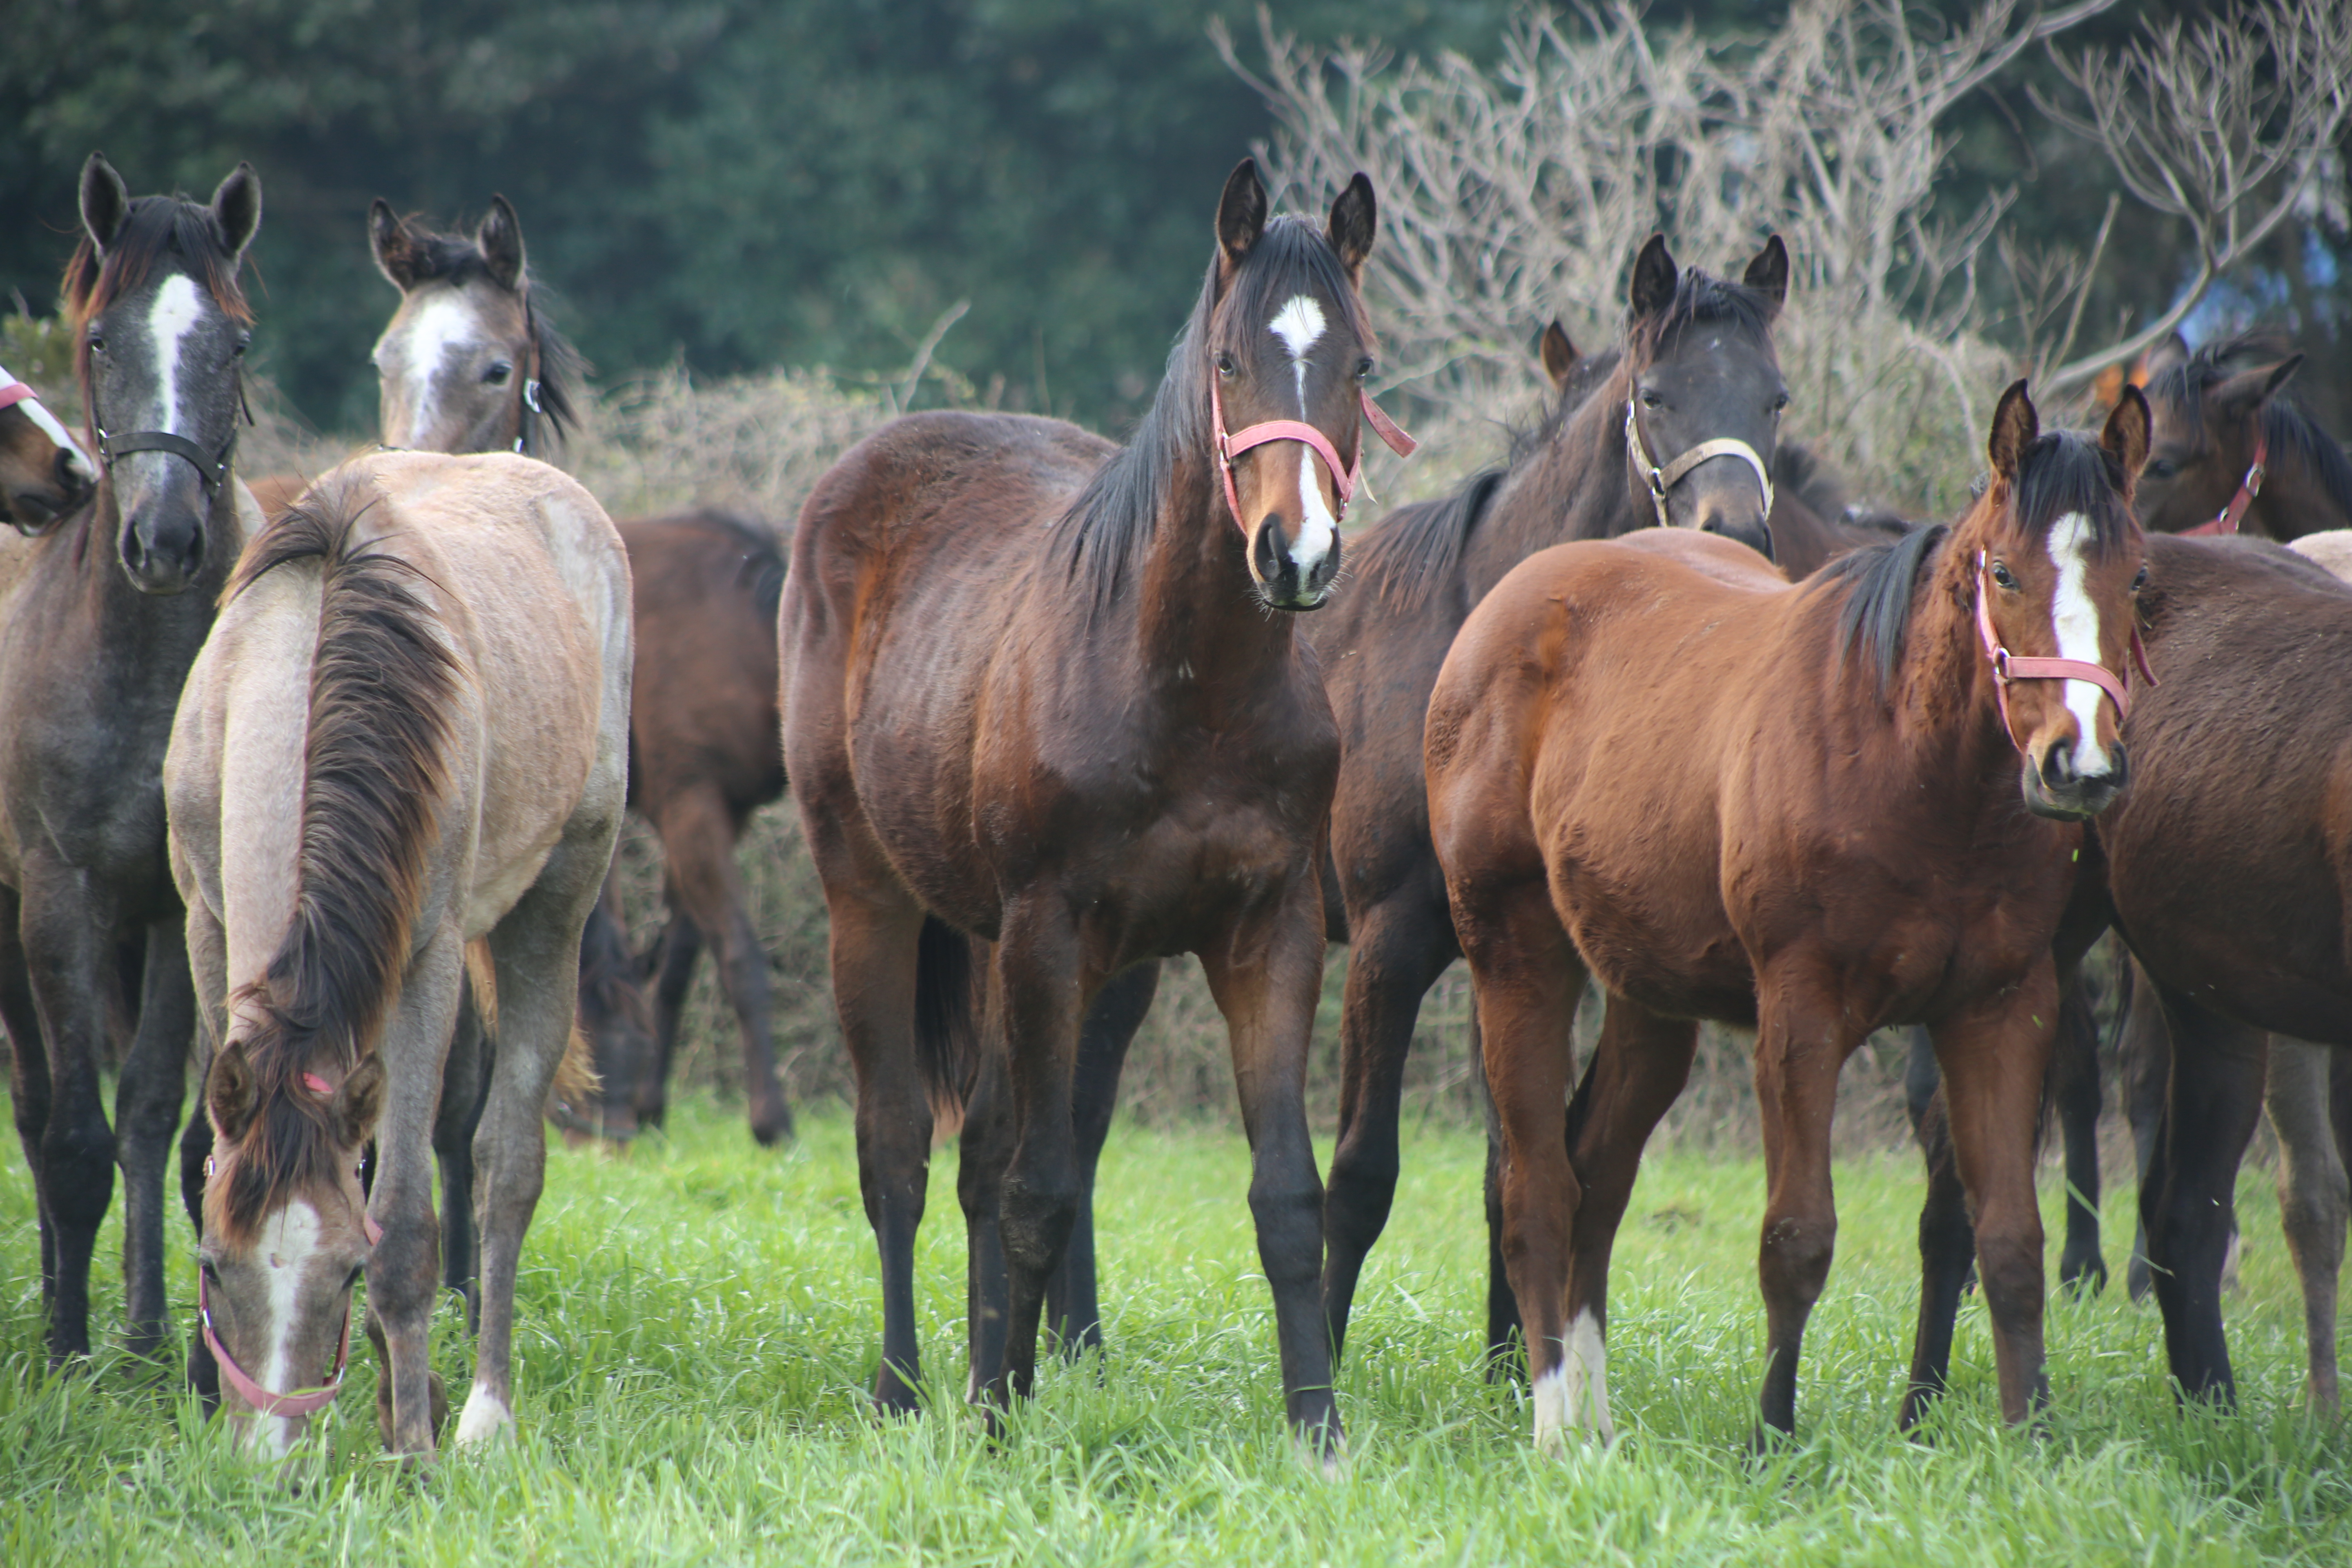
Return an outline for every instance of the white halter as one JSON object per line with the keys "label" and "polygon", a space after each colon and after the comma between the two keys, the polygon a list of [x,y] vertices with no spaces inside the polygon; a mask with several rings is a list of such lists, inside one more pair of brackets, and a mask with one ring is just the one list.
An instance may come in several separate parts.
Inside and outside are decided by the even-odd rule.
{"label": "white halter", "polygon": [[1761,491],[1765,513],[1769,518],[1774,500],[1774,488],[1766,464],[1750,446],[1738,439],[1727,437],[1709,440],[1692,447],[1661,468],[1650,460],[1637,424],[1635,401],[1629,397],[1624,426],[1626,450],[1655,508],[1659,527],[1669,526],[1667,495],[1673,486],[1701,464],[1715,458],[1728,456],[1741,459],[1754,471]]}

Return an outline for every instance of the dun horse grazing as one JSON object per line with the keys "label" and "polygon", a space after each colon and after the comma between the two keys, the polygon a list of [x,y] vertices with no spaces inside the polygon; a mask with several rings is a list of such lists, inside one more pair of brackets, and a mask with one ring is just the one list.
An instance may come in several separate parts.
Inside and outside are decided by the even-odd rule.
{"label": "dun horse grazing", "polygon": [[[2096,445],[2069,433],[2043,435],[2021,382],[1994,413],[1990,490],[1958,523],[1863,553],[1796,589],[1726,543],[1667,531],[1545,551],[1512,573],[1466,621],[1433,692],[1426,739],[1432,831],[1476,994],[1486,1068],[1503,1134],[1504,1254],[1527,1331],[1538,1442],[1555,1445],[1573,1425],[1610,1433],[1604,1352],[1608,1256],[1647,1133],[1685,1081],[1701,1016],[1753,1026],[1769,1192],[1759,1262],[1769,1321],[1762,1426],[1792,1430],[1801,1335],[1830,1268],[1835,1228],[1828,1136],[1839,1068],[1874,1028],[1927,1023],[1947,1078],[1997,1343],[2003,1415],[2020,1421],[2042,1396],[2041,1225],[2032,1190],[2033,1135],[2060,990],[2053,950],[2076,894],[2083,827],[2126,784],[2119,725],[2143,553],[2128,496],[2148,441],[2146,403],[2127,395]],[[1588,967],[1609,993],[1607,1024],[1572,1110],[1570,1026]]]}
{"label": "dun horse grazing", "polygon": [[[1622,347],[1580,360],[1556,322],[1544,335],[1543,362],[1561,397],[1538,427],[1516,442],[1507,466],[1477,475],[1447,499],[1400,508],[1358,541],[1349,590],[1310,630],[1344,741],[1325,895],[1332,938],[1351,943],[1341,1027],[1342,1099],[1326,1212],[1325,1310],[1342,1345],[1361,1265],[1386,1224],[1396,1187],[1402,1071],[1423,996],[1460,952],[1430,833],[1421,757],[1427,698],[1459,627],[1496,583],[1532,552],[1568,540],[1615,537],[1660,521],[1638,450],[1671,458],[1712,451],[1668,488],[1663,513],[1670,524],[1713,530],[1763,549],[1779,499],[1765,484],[1786,395],[1769,335],[1787,287],[1787,253],[1776,237],[1748,264],[1743,283],[1723,283],[1695,268],[1679,273],[1662,237],[1652,238],[1635,258]],[[1517,1321],[1496,1259],[1489,1317],[1490,1345],[1503,1348]]]}
{"label": "dun horse grazing", "polygon": [[[715,951],[720,983],[741,1027],[748,1114],[755,1140],[769,1145],[792,1135],[792,1115],[775,1068],[768,964],[748,916],[733,852],[751,812],[782,796],[785,783],[778,748],[775,613],[785,564],[773,537],[757,525],[706,511],[620,524],[635,582],[637,651],[629,803],[655,826],[664,846],[671,917],[656,957],[658,987],[647,1019],[635,973],[612,961],[628,950],[605,903],[592,917],[582,1013],[594,1037],[604,1087],[594,1130],[621,1137],[665,1117],[667,1076],[685,995],[705,943]],[[381,381],[381,435],[385,446],[452,452],[510,450],[541,456],[576,422],[572,396],[583,365],[535,301],[519,219],[505,197],[497,196],[473,237],[437,234],[397,216],[380,198],[370,210],[371,241],[379,268],[404,297],[374,351]]]}
{"label": "dun horse grazing", "polygon": [[[378,1419],[392,1450],[424,1455],[435,1447],[426,1343],[440,1255],[432,1200],[431,1137],[468,957],[496,1051],[477,1139],[483,1298],[477,1369],[457,1441],[490,1438],[512,1422],[510,1346],[518,1256],[543,1181],[541,1104],[571,1038],[581,930],[606,871],[624,803],[630,642],[627,571],[617,536],[592,497],[559,472],[526,458],[387,453],[356,458],[326,477],[248,546],[179,708],[166,773],[173,870],[187,906],[188,947],[214,1054],[205,1096],[217,1149],[206,1176],[200,1306],[230,1409],[256,1447],[282,1454],[340,1382],[348,1348],[352,1287],[368,1279],[368,1331],[383,1360]],[[368,1137],[377,1141],[373,1185],[363,1196],[355,1166]]]}
{"label": "dun horse grazing", "polygon": [[[260,181],[241,164],[204,205],[162,195],[131,200],[115,170],[93,153],[79,180],[82,237],[63,285],[102,472],[95,500],[33,540],[0,534],[0,1014],[12,1041],[15,1119],[37,1186],[51,1360],[89,1352],[88,1275],[120,1163],[126,1195],[124,1257],[131,1347],[152,1353],[163,1336],[163,1185],[195,1022],[178,903],[165,858],[162,772],[173,708],[254,513],[231,471],[239,411],[238,368],[252,319],[236,281],[242,256],[260,224]],[[100,1106],[100,1069],[109,1035],[135,1016],[137,1031],[123,1059],[113,1129]],[[144,950],[134,997],[125,996],[124,950]]]}
{"label": "dun horse grazing", "polygon": [[974,1069],[956,1011],[973,992],[964,972],[979,946],[992,1022],[1003,1039],[1008,1160],[965,1187],[978,1283],[1000,1236],[1006,1283],[1003,1349],[984,1390],[997,1406],[1031,1391],[1046,1280],[1065,1254],[1082,1190],[1072,1098],[1083,1021],[1132,964],[1195,952],[1226,1020],[1255,1169],[1249,1197],[1275,1305],[1288,1417],[1318,1445],[1339,1441],[1329,1340],[1316,1297],[1322,1196],[1304,1116],[1303,1078],[1324,943],[1317,873],[1339,745],[1318,672],[1286,614],[1322,605],[1339,567],[1339,517],[1355,483],[1373,338],[1357,289],[1374,236],[1374,196],[1360,174],[1338,199],[1323,230],[1290,216],[1270,222],[1255,164],[1245,160],[1227,180],[1216,215],[1216,254],[1151,410],[1124,450],[1055,420],[959,413],[905,417],[858,445],[819,483],[802,514],[781,619],[786,760],[828,903],[835,1000],[856,1073],[861,1184],[882,1257],[886,1331],[875,1396],[886,1409],[911,1408],[919,1384],[911,1274],[936,1105],[959,1102]]}
{"label": "dun horse grazing", "polygon": [[0,367],[0,521],[11,524],[26,536],[37,536],[86,502],[97,485],[98,470],[78,441],[42,403],[33,388]]}

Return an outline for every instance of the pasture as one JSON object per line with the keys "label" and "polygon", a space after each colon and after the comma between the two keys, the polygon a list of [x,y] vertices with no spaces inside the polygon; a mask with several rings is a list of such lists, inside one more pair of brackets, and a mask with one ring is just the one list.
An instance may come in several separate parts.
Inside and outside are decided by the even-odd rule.
{"label": "pasture", "polygon": [[[1981,1302],[1964,1308],[1953,1397],[1922,1446],[1894,1431],[1916,1292],[1916,1157],[1879,1152],[1840,1161],[1840,1257],[1810,1335],[1796,1447],[1760,1463],[1745,1452],[1764,1339],[1753,1264],[1762,1181],[1756,1160],[1669,1145],[1646,1163],[1618,1249],[1611,1345],[1620,1443],[1548,1460],[1529,1449],[1524,1394],[1475,1378],[1484,1288],[1477,1137],[1451,1118],[1409,1119],[1396,1220],[1369,1263],[1339,1385],[1351,1456],[1331,1481],[1297,1459],[1281,1422],[1267,1299],[1250,1241],[1244,1141],[1223,1127],[1115,1128],[1099,1188],[1108,1351],[1100,1368],[1041,1370],[1040,1397],[996,1449],[955,1396],[915,1422],[877,1423],[863,1394],[878,1345],[874,1248],[859,1207],[849,1120],[837,1106],[813,1106],[791,1151],[751,1150],[735,1110],[697,1092],[627,1155],[556,1149],[519,1288],[520,1439],[409,1470],[381,1455],[370,1405],[375,1355],[362,1343],[312,1480],[298,1490],[237,1461],[188,1396],[141,1388],[118,1355],[62,1381],[45,1373],[31,1186],[11,1140],[0,1169],[0,1560],[20,1564],[902,1562],[977,1563],[2338,1563],[2352,1556],[2352,1441],[2302,1414],[2300,1318],[2268,1172],[2248,1167],[2239,1191],[2248,1245],[2229,1321],[2243,1403],[2236,1415],[2175,1414],[2153,1308],[2053,1295],[2048,1321],[2054,1403],[2038,1436],[2000,1426]],[[951,1144],[934,1160],[917,1296],[929,1371],[961,1395],[962,1246]],[[187,1226],[175,1210],[169,1233],[172,1323],[190,1328],[194,1273]],[[433,1355],[458,1400],[469,1357],[452,1298],[443,1301]],[[2131,1199],[2119,1183],[2107,1201],[2108,1258],[2119,1276]],[[121,1323],[120,1276],[96,1270],[95,1321]],[[2054,1227],[2060,1194],[2045,1170],[2042,1206]],[[100,1256],[120,1246],[119,1204]]]}

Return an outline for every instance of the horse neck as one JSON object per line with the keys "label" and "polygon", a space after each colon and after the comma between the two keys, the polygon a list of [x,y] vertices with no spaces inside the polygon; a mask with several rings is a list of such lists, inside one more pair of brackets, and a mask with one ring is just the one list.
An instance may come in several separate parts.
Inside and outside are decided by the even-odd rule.
{"label": "horse neck", "polygon": [[[1975,574],[1979,536],[1966,521],[1939,544],[1915,594],[1894,706],[1898,724],[1913,742],[1909,749],[1924,784],[1947,790],[1989,786],[2014,791],[2018,757],[2002,722],[1998,689],[1974,615]],[[1855,690],[1868,689],[1858,669],[1852,673]]]}
{"label": "horse neck", "polygon": [[1295,614],[1263,606],[1251,590],[1243,537],[1228,509],[1211,460],[1205,455],[1178,463],[1172,493],[1164,500],[1131,601],[1136,667],[1152,674],[1172,691],[1189,694],[1211,713],[1264,692],[1265,670],[1294,657]]}
{"label": "horse neck", "polygon": [[1622,365],[1562,421],[1559,430],[1506,476],[1472,539],[1465,559],[1472,603],[1481,598],[1518,563],[1539,551],[1568,541],[1613,538],[1654,521],[1654,512],[1639,494],[1622,447],[1622,418],[1632,384],[1631,372]]}
{"label": "horse neck", "polygon": [[2315,532],[2352,528],[2352,495],[2340,491],[2308,454],[2294,442],[2273,441],[2266,456],[2266,471],[2262,490],[2249,509],[2249,527],[2280,542],[2290,541]]}

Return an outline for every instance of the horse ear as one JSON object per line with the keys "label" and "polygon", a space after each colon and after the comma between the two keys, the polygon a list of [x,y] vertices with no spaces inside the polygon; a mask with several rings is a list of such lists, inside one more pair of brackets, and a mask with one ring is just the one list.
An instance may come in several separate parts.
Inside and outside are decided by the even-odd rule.
{"label": "horse ear", "polygon": [[2231,377],[2207,395],[2210,403],[2223,418],[2234,422],[2256,415],[2295,374],[2305,357],[2300,353],[2273,366],[2251,371]]}
{"label": "horse ear", "polygon": [[369,218],[371,247],[379,270],[392,283],[404,293],[413,289],[421,277],[422,255],[415,236],[384,199],[378,196],[371,205]]}
{"label": "horse ear", "polygon": [[257,174],[249,163],[242,162],[216,187],[210,207],[231,257],[239,260],[260,227],[262,214],[262,186]]}
{"label": "horse ear", "polygon": [[1545,374],[1556,391],[1563,391],[1579,357],[1577,351],[1560,321],[1555,319],[1543,331],[1539,344],[1539,353]]}
{"label": "horse ear", "polygon": [[1642,320],[1664,310],[1674,300],[1678,272],[1663,234],[1654,234],[1636,257],[1628,299],[1633,319]]}
{"label": "horse ear", "polygon": [[520,222],[511,205],[502,195],[493,195],[490,207],[478,226],[476,240],[494,280],[510,292],[518,288],[525,268],[525,254]]}
{"label": "horse ear", "polygon": [[2138,388],[2126,386],[2122,392],[2102,431],[2101,447],[2124,475],[2126,492],[2133,486],[2145,464],[2152,444],[2152,414],[2144,394]]}
{"label": "horse ear", "polygon": [[1226,180],[1217,209],[1216,226],[1223,273],[1229,275],[1242,261],[1262,236],[1267,217],[1267,195],[1253,158],[1244,158]]}
{"label": "horse ear", "polygon": [[79,184],[79,212],[85,229],[97,250],[101,254],[113,243],[127,216],[130,199],[125,183],[100,153],[93,152],[83,165]]}
{"label": "horse ear", "polygon": [[345,1147],[359,1145],[373,1134],[386,1096],[386,1077],[379,1053],[371,1052],[351,1071],[339,1089],[332,1109],[338,1139]]}
{"label": "horse ear", "polygon": [[1376,230],[1376,203],[1371,184],[1366,174],[1359,171],[1332,205],[1326,233],[1353,282],[1360,283],[1361,269],[1371,250]]}
{"label": "horse ear", "polygon": [[1775,312],[1785,303],[1790,272],[1789,258],[1785,245],[1776,233],[1769,237],[1761,251],[1748,262],[1743,277],[1744,286],[1764,295],[1770,300]]}
{"label": "horse ear", "polygon": [[2038,416],[2027,394],[2027,382],[2021,378],[2006,389],[1995,411],[1988,449],[1995,477],[2004,482],[2014,482],[2024,449],[2039,437]]}
{"label": "horse ear", "polygon": [[216,1053],[209,1069],[205,1088],[206,1104],[218,1142],[226,1144],[239,1142],[250,1125],[257,1108],[258,1095],[257,1082],[242,1042],[232,1042]]}
{"label": "horse ear", "polygon": [[2177,368],[2189,358],[2189,351],[2183,338],[2177,332],[2172,332],[2149,348],[2142,356],[2141,366],[2146,375],[2141,381]]}

